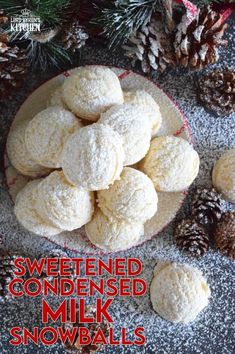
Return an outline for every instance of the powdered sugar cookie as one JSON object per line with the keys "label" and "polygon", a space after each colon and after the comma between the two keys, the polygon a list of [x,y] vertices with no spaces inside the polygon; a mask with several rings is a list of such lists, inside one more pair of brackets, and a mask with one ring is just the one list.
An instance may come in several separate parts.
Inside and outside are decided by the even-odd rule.
{"label": "powdered sugar cookie", "polygon": [[41,181],[37,187],[38,193],[37,191],[36,209],[37,213],[45,220],[49,223],[61,229],[71,231],[79,228],[91,220],[94,210],[94,197],[93,193],[80,188],[78,188],[70,184],[66,179],[62,171],[55,171]]}
{"label": "powdered sugar cookie", "polygon": [[79,188],[81,187],[87,190],[93,191],[107,188],[111,184],[119,177],[123,168],[124,153],[123,150],[121,137],[114,130],[107,126],[100,124],[94,124],[80,129],[69,138],[66,143],[63,154],[62,165],[63,171],[69,182]]}
{"label": "powdered sugar cookie", "polygon": [[[162,135],[170,135],[175,134],[185,138],[187,140],[191,141],[191,135],[189,126],[186,120],[173,102],[160,88],[143,76],[134,73],[121,68],[114,68],[113,66],[112,70],[118,76],[124,90],[130,91],[134,89],[145,90],[159,103],[160,109],[164,118],[164,123],[160,130]],[[149,220],[144,224],[145,232],[139,239],[136,244],[141,244],[152,237],[157,235],[164,227],[172,221],[180,207],[185,197],[185,193],[158,193],[158,212]],[[14,128],[20,123],[35,116],[39,112],[43,110],[52,92],[64,82],[66,78],[76,72],[76,68],[60,74],[44,83],[31,94],[27,98],[18,111],[11,127]],[[105,253],[91,244],[90,244],[85,237],[83,228],[69,232],[62,232],[61,234],[48,237],[48,239],[63,247],[82,253],[97,254]],[[19,176],[5,158],[6,179],[11,196],[13,193],[13,201],[18,192],[27,182],[26,177]],[[161,237],[156,247],[161,247],[165,244],[166,238],[162,244]],[[13,233],[17,231],[12,230]],[[90,121],[90,124],[94,122]]]}
{"label": "powdered sugar cookie", "polygon": [[123,103],[123,94],[119,80],[113,71],[104,67],[82,67],[73,72],[71,76],[66,79],[63,85],[63,93],[64,101],[72,112],[78,116],[87,120],[96,121],[99,119],[101,113],[107,110],[113,105]]}
{"label": "powdered sugar cookie", "polygon": [[93,217],[92,221],[85,226],[86,234],[89,239],[93,244],[102,249],[110,251],[114,251],[123,250],[127,249],[136,244],[139,239],[144,233],[144,228],[141,223],[133,222],[127,222],[127,221],[115,218],[109,218],[103,214],[101,210],[97,208]]}
{"label": "powdered sugar cookie", "polygon": [[41,180],[36,180],[28,183],[18,194],[16,198],[14,210],[16,216],[18,220],[23,227],[29,231],[41,236],[50,236],[58,234],[62,232],[62,230],[58,228],[46,223],[38,214],[35,209],[35,202],[36,204],[37,195],[35,192],[37,187]]}
{"label": "powdered sugar cookie", "polygon": [[98,204],[104,214],[129,221],[134,221],[144,223],[152,217],[157,211],[158,198],[152,181],[143,173],[135,169],[129,167],[125,167],[121,175],[119,180],[115,181],[107,190],[98,191]]}
{"label": "powdered sugar cookie", "polygon": [[150,289],[150,295],[152,304],[154,309],[160,316],[169,321],[175,323],[181,322],[186,323],[193,321],[197,316],[208,304],[208,300],[210,296],[210,290],[205,278],[203,277],[202,272],[195,268],[187,265],[183,265],[166,261],[166,263],[162,262],[155,267],[154,274]]}
{"label": "powdered sugar cookie", "polygon": [[132,91],[128,91],[124,92],[124,102],[127,103],[133,104],[141,107],[145,112],[145,117],[143,118],[148,117],[149,120],[151,125],[152,131],[152,137],[156,135],[156,134],[159,130],[161,126],[162,120],[162,116],[160,110],[160,109],[157,103],[152,97],[150,94],[143,90],[134,90]]}
{"label": "powdered sugar cookie", "polygon": [[235,149],[232,149],[225,152],[214,165],[212,176],[213,184],[218,191],[222,193],[225,198],[229,201],[235,203]]}
{"label": "powdered sugar cookie", "polygon": [[107,125],[114,129],[122,137],[124,150],[125,154],[125,158],[124,165],[132,165],[138,162],[145,156],[148,151],[150,145],[151,135],[151,127],[149,119],[144,119],[146,113],[141,108],[136,105],[126,104],[114,106],[107,111],[101,115],[99,122],[100,123]]}
{"label": "powdered sugar cookie", "polygon": [[49,107],[36,115],[29,123],[26,129],[25,135],[26,147],[33,159],[44,166],[53,168],[57,168],[61,167],[61,156],[65,142],[69,136],[82,126],[79,120],[70,112],[58,106]]}
{"label": "powdered sugar cookie", "polygon": [[162,136],[152,140],[148,154],[140,164],[140,169],[150,177],[153,182],[155,187],[158,191],[169,192],[177,192],[182,191],[188,188],[196,177],[199,170],[199,163],[200,163],[198,154],[188,142],[182,138],[170,136]]}
{"label": "powdered sugar cookie", "polygon": [[48,174],[50,170],[36,163],[31,157],[26,147],[25,140],[25,133],[28,123],[26,122],[21,122],[16,126],[10,130],[7,141],[7,154],[9,158],[11,163],[21,174],[32,177],[39,177]]}

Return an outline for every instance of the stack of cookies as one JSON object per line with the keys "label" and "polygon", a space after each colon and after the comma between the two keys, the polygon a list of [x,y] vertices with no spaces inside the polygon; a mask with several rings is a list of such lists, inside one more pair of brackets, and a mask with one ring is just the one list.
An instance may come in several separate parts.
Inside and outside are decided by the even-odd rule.
{"label": "stack of cookies", "polygon": [[85,226],[87,236],[92,243],[102,249],[113,251],[126,249],[136,244],[144,232],[144,224],[157,213],[158,191],[177,192],[187,189],[196,177],[199,169],[199,157],[191,145],[183,139],[172,136],[155,137],[161,126],[162,118],[158,104],[148,93],[142,90],[123,92],[118,78],[112,70],[104,67],[81,67],[73,72],[64,82],[62,86],[57,88],[50,98],[47,108],[39,113],[28,122],[19,123],[11,129],[7,144],[7,152],[11,163],[21,174],[32,177],[33,181],[29,182],[17,196],[15,206],[15,213],[20,223],[28,230],[36,234],[46,236],[58,234],[65,230],[70,231]]}

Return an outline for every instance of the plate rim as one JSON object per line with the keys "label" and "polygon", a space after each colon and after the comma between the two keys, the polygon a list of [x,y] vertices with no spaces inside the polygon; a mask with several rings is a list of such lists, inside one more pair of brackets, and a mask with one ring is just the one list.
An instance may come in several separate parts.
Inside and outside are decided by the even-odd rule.
{"label": "plate rim", "polygon": [[[7,136],[8,136],[14,122],[16,116],[30,96],[44,85],[57,78],[61,76],[68,77],[70,72],[79,68],[84,67],[93,67],[95,66],[112,68],[124,71],[121,75],[127,76],[125,74],[129,75],[130,72],[148,81],[155,86],[165,95],[166,95],[171,102],[182,117],[183,124],[181,128],[173,135],[175,136],[179,135],[187,130],[188,139],[189,143],[194,146],[193,134],[188,120],[180,106],[169,93],[164,90],[159,84],[155,82],[150,78],[142,74],[138,73],[131,69],[127,69],[122,67],[102,64],[86,64],[72,67],[66,70],[62,70],[58,74],[51,77],[45,80],[35,87],[27,96],[19,106],[15,114],[12,118],[10,126],[7,132]],[[112,251],[107,251],[100,248],[94,245],[87,238],[87,242],[92,248],[96,249],[96,252],[87,251],[83,250],[77,250],[67,246],[66,244],[62,245],[53,240],[46,236],[41,235],[37,235],[57,246],[69,251],[88,255],[102,255],[116,254],[120,252],[125,252],[140,246],[150,241],[155,237],[159,236],[175,219],[183,204],[188,194],[188,189],[181,191],[182,199],[173,219],[161,228],[158,232],[142,242],[129,248],[124,250]],[[9,191],[10,189],[7,178],[6,173],[8,166],[6,166],[7,155],[6,144],[5,145],[3,160],[3,182],[14,206],[13,199]]]}

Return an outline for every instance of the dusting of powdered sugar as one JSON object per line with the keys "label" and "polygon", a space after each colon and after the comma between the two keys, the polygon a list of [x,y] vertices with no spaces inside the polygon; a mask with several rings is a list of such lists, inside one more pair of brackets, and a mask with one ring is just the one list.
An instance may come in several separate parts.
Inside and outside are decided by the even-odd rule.
{"label": "dusting of powdered sugar", "polygon": [[[121,252],[115,255],[119,257],[138,257],[143,263],[143,271],[142,276],[149,284],[152,278],[154,267],[158,259],[168,259],[198,267],[206,278],[212,293],[208,306],[198,317],[195,322],[185,326],[181,324],[174,325],[160,318],[152,309],[148,292],[146,296],[138,298],[124,298],[115,300],[111,312],[114,319],[116,332],[121,327],[126,327],[128,333],[132,333],[135,326],[144,326],[147,342],[144,347],[108,347],[103,353],[110,354],[115,353],[148,354],[233,354],[235,345],[234,335],[235,324],[234,261],[222,256],[216,251],[212,249],[200,259],[192,259],[183,254],[176,248],[172,236],[175,221],[168,226],[158,237],[126,252]],[[166,92],[172,95],[186,115],[193,133],[194,146],[199,153],[201,160],[200,172],[176,220],[186,215],[194,186],[198,185],[211,186],[210,172],[213,164],[224,151],[234,147],[235,137],[235,114],[222,118],[217,118],[197,103],[195,83],[198,73],[175,73],[171,71],[156,80]],[[63,348],[58,344],[53,347],[47,347],[30,345],[26,347],[13,348],[8,344],[9,338],[9,329],[15,325],[24,326],[30,328],[37,326],[41,327],[41,309],[40,300],[22,299],[1,305],[0,314],[1,327],[0,352],[4,354],[64,354]],[[31,235],[20,228],[12,212],[12,203],[4,187],[0,187],[0,231],[3,235],[4,246],[9,249],[21,251],[31,255],[37,255],[55,248],[53,244],[42,238],[32,239]],[[55,73],[45,74],[38,73],[33,75],[32,84],[15,96],[9,107],[4,103],[0,115],[1,119],[0,150],[2,155],[9,127],[18,106],[29,93],[30,88],[34,89],[41,82]],[[105,64],[130,68],[128,60],[123,58],[122,52],[112,56],[108,50],[100,47],[96,43],[84,48],[83,57],[79,64]],[[227,37],[230,41],[230,45],[220,51],[220,60],[216,67],[235,67],[235,61],[232,49],[235,45],[234,36],[231,29]],[[52,298],[49,303],[59,304],[59,299]],[[76,253],[68,252],[68,256],[76,256]],[[226,208],[232,208],[232,204],[226,204]],[[101,258],[105,260],[109,257],[105,255]],[[74,65],[79,65],[75,58]]]}

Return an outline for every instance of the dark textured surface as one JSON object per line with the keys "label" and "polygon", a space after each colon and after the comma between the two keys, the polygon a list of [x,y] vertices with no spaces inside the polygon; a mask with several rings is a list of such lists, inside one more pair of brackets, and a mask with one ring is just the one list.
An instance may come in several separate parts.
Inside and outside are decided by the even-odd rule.
{"label": "dark textured surface", "polygon": [[[197,260],[193,260],[182,254],[175,246],[171,239],[173,225],[170,225],[158,238],[169,238],[169,246],[159,251],[156,248],[156,240],[154,239],[139,247],[119,254],[120,257],[139,257],[143,263],[143,278],[150,282],[152,275],[152,271],[157,259],[163,258],[192,264],[201,269],[207,278],[212,292],[212,296],[208,307],[198,318],[194,323],[187,326],[170,324],[163,320],[154,313],[151,307],[148,294],[143,298],[116,299],[112,308],[112,312],[117,330],[121,326],[126,326],[130,334],[137,325],[144,325],[147,339],[147,345],[141,348],[131,347],[106,348],[105,353],[123,353],[170,354],[198,353],[209,354],[234,354],[235,342],[234,335],[235,325],[234,262],[221,256],[218,252],[211,251],[202,258]],[[195,145],[201,159],[201,169],[195,184],[210,186],[210,171],[215,160],[227,149],[235,146],[235,114],[220,119],[207,112],[197,103],[195,81],[197,73],[175,72],[171,71],[161,77],[154,78],[178,103],[188,119],[193,132]],[[29,327],[40,326],[41,309],[40,300],[23,299],[0,305],[0,354],[63,354],[63,350],[59,344],[50,348],[32,345],[14,348],[8,345],[10,328],[16,325]],[[38,72],[29,75],[23,88],[9,100],[0,105],[0,155],[2,160],[8,130],[15,113],[28,94],[43,82],[57,74],[60,70],[49,70],[44,73]],[[0,231],[3,235],[5,248],[21,251],[31,255],[36,255],[54,248],[53,244],[41,238],[32,241],[31,237],[13,239],[4,237],[4,231],[14,227],[15,218],[6,220],[3,215],[0,219]],[[74,60],[73,66],[87,64],[104,64],[130,69],[130,62],[123,57],[122,53],[111,53],[105,48],[92,43],[83,50],[82,58]],[[230,41],[230,45],[222,50],[220,60],[216,67],[228,66],[235,68],[234,58],[235,38],[232,34],[232,19],[230,19],[230,31],[227,35]],[[0,187],[0,209],[12,207],[4,187]],[[187,201],[179,214],[184,215],[188,208]],[[58,299],[54,298],[51,302],[58,303]],[[232,209],[232,204],[227,206]],[[67,253],[72,256],[72,252]]]}

